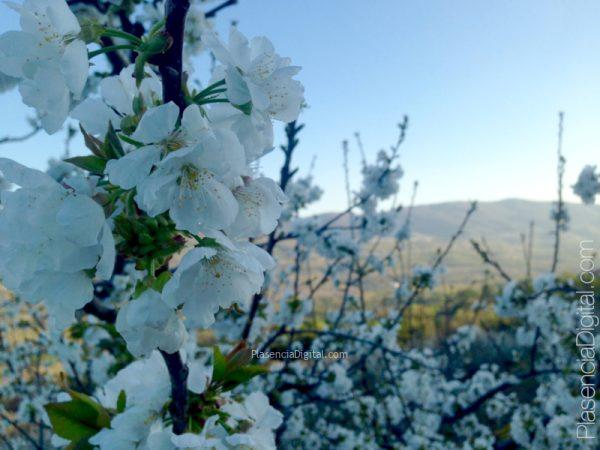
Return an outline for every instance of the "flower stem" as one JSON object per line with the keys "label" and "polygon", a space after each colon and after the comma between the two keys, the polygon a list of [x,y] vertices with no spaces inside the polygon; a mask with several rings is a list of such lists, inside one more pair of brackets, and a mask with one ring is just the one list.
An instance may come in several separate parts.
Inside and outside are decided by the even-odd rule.
{"label": "flower stem", "polygon": [[[218,81],[208,86],[197,94],[193,99],[197,99],[208,96],[221,86],[225,85],[225,79]],[[223,92],[226,90],[219,90],[219,92]]]}
{"label": "flower stem", "polygon": [[204,99],[196,101],[195,102],[196,104],[201,105],[213,103],[229,103],[229,100],[227,99],[211,98],[207,98],[209,99]]}
{"label": "flower stem", "polygon": [[138,148],[142,147],[145,145],[144,144],[131,138],[128,136],[123,134],[119,134],[120,139],[129,144],[133,145]]}
{"label": "flower stem", "polygon": [[103,36],[123,39],[127,40],[133,44],[138,45],[142,45],[142,39],[134,35],[120,30],[112,29],[109,28],[104,30],[101,34]]}
{"label": "flower stem", "polygon": [[167,20],[163,18],[163,19],[159,21],[151,27],[151,28],[148,33],[149,36],[152,36],[165,26],[166,21]]}
{"label": "flower stem", "polygon": [[103,47],[97,50],[89,52],[88,54],[88,58],[90,59],[95,57],[96,56],[110,52],[120,50],[134,50],[136,47],[130,44],[122,44],[118,45],[113,45],[105,47]]}

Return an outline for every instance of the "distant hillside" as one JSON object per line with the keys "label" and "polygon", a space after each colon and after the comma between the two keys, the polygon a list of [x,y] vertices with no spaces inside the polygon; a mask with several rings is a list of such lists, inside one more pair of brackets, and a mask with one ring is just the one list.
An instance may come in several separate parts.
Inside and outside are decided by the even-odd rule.
{"label": "distant hillside", "polygon": [[[469,242],[470,237],[479,241],[484,238],[495,257],[510,275],[517,276],[524,274],[525,266],[520,234],[528,233],[530,221],[534,221],[534,238],[532,268],[534,273],[548,272],[551,262],[553,239],[552,235],[553,223],[550,218],[551,203],[512,199],[499,201],[478,203],[478,208],[468,224],[465,234],[457,243],[447,262],[448,272],[446,278],[448,282],[465,283],[482,274],[484,269],[480,259]],[[459,226],[469,205],[469,202],[449,202],[440,204],[420,205],[415,207],[412,214],[412,259],[414,263],[427,263],[437,248],[443,247]],[[559,270],[574,273],[578,271],[579,257],[579,243],[583,240],[593,240],[600,251],[600,206],[596,205],[566,204],[571,221],[568,229],[562,236]],[[403,219],[407,212],[403,210]]]}

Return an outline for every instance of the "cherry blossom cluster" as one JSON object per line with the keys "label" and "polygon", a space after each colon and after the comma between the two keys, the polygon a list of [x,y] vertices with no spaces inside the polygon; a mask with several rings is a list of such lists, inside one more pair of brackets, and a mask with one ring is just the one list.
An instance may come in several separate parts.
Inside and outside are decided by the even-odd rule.
{"label": "cherry blossom cluster", "polygon": [[578,195],[585,204],[591,204],[595,203],[595,198],[600,192],[600,175],[597,171],[596,166],[588,165],[581,170],[577,181],[573,186],[573,190],[576,195]]}
{"label": "cherry blossom cluster", "polygon": [[[581,415],[580,355],[573,338],[578,316],[578,282],[549,273],[533,279],[523,278],[484,286],[480,298],[448,313],[449,321],[460,314],[473,318],[432,342],[411,343],[409,309],[423,301],[436,288],[445,270],[441,262],[455,239],[433,259],[430,266],[403,267],[410,236],[410,210],[399,221],[398,206],[383,203],[399,189],[380,189],[396,182],[401,169],[390,163],[379,183],[372,182],[375,169],[363,170],[365,186],[355,196],[347,211],[335,217],[301,217],[300,210],[318,198],[318,188],[304,178],[287,180],[285,193],[299,195],[296,201],[287,205],[290,224],[277,229],[272,236],[287,258],[270,277],[268,288],[262,292],[270,301],[260,306],[248,338],[254,347],[264,352],[280,350],[348,354],[346,359],[270,359],[270,374],[252,381],[251,388],[268,392],[285,419],[277,435],[282,448],[355,449],[408,448],[469,449],[514,447],[533,449],[589,448],[589,441],[575,439],[574,419]],[[246,317],[226,310],[212,328],[220,339],[234,341],[244,329]],[[382,304],[373,302],[364,293],[390,286]],[[395,149],[378,157],[375,166],[394,159]],[[370,204],[371,215],[361,213],[364,204]],[[384,249],[377,249],[383,239],[392,240]],[[295,183],[302,183],[304,196],[298,193]],[[317,305],[326,306],[326,313],[314,311]],[[597,434],[600,429],[596,423],[591,432]]]}
{"label": "cherry blossom cluster", "polygon": [[[255,161],[273,148],[273,120],[295,121],[304,103],[302,85],[294,78],[301,69],[278,55],[269,40],[260,36],[249,41],[234,27],[226,44],[213,32],[200,9],[194,6],[186,21],[183,43],[168,23],[178,13],[187,13],[188,2],[168,1],[163,5],[151,4],[131,16],[141,28],[121,19],[123,29],[112,28],[111,12],[120,6],[95,4],[108,20],[90,13],[90,8],[71,7],[63,0],[28,0],[14,8],[20,16],[21,31],[10,31],[0,36],[0,70],[16,82],[24,103],[34,108],[44,131],[54,134],[68,120],[78,122],[89,155],[70,158],[44,173],[0,157],[2,180],[0,219],[0,280],[20,300],[45,307],[55,344],[55,351],[70,378],[81,382],[42,407],[49,396],[35,396],[39,404],[32,407],[40,426],[56,447],[90,446],[99,449],[274,448],[274,431],[283,420],[263,392],[232,395],[229,391],[265,370],[248,359],[243,344],[223,355],[218,347],[211,351],[196,348],[196,332],[213,324],[220,309],[248,310],[250,299],[261,291],[267,271],[275,265],[272,257],[252,241],[275,229],[287,198],[276,182],[257,173]],[[205,87],[186,81],[180,45],[191,44],[186,61],[204,47],[219,61]],[[104,54],[133,59],[110,76],[90,72],[90,60]],[[96,418],[93,425],[68,427],[63,417],[84,421],[89,408]],[[181,91],[172,93],[173,80],[181,85]],[[89,352],[90,346],[105,350]],[[85,367],[86,357],[94,367]]]}

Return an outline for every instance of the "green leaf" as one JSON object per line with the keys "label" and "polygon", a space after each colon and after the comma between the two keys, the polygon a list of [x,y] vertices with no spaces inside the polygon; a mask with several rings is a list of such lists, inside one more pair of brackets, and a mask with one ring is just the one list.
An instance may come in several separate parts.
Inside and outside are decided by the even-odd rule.
{"label": "green leaf", "polygon": [[108,159],[117,159],[125,154],[118,136],[111,122],[109,122],[109,126],[103,145],[103,150],[105,154]]}
{"label": "green leaf", "polygon": [[65,446],[65,450],[93,450],[96,448],[95,447],[87,442],[82,440],[83,441],[73,442],[66,447]]}
{"label": "green leaf", "polygon": [[77,441],[91,437],[99,431],[94,425],[96,417],[95,412],[88,409],[82,408],[75,402],[70,401],[63,403],[51,403],[44,406],[48,415],[54,432],[59,436],[73,441]]}
{"label": "green leaf", "polygon": [[124,411],[126,407],[126,392],[123,390],[121,390],[118,397],[117,402],[117,412],[120,413]]}
{"label": "green leaf", "polygon": [[81,123],[79,126],[84,138],[84,143],[87,148],[95,155],[101,157],[106,157],[102,150],[102,142],[96,138],[86,132]]}
{"label": "green leaf", "polygon": [[68,390],[69,394],[74,401],[78,402],[83,405],[87,408],[94,410],[97,414],[97,424],[102,428],[109,427],[111,419],[110,415],[106,409],[102,405],[98,403],[90,397],[83,393],[78,392],[73,390]]}
{"label": "green leaf", "polygon": [[212,381],[217,382],[222,381],[226,373],[227,361],[225,357],[221,352],[218,346],[214,346],[213,355],[213,366]]}
{"label": "green leaf", "polygon": [[85,170],[91,173],[96,174],[103,175],[106,164],[106,160],[98,156],[92,155],[88,156],[81,156],[65,159],[65,161]]}
{"label": "green leaf", "polygon": [[229,373],[235,371],[239,368],[246,366],[251,363],[252,359],[252,350],[247,347],[244,341],[242,341],[226,356],[227,362],[227,372]]}
{"label": "green leaf", "polygon": [[59,436],[72,441],[69,448],[76,449],[86,449],[91,447],[87,442],[88,438],[98,433],[101,429],[110,427],[110,414],[104,407],[86,395],[75,391],[69,390],[72,401],[46,404],[45,408],[51,423],[53,431]]}
{"label": "green leaf", "polygon": [[251,365],[247,366],[244,366],[226,374],[224,386],[222,391],[227,391],[232,389],[239,385],[244,383],[248,381],[256,376],[266,373],[268,373],[268,369],[264,366],[258,365]]}
{"label": "green leaf", "polygon": [[120,128],[122,132],[128,134],[132,134],[135,130],[140,121],[140,117],[136,115],[128,115],[130,116],[125,116],[121,119],[120,124]]}

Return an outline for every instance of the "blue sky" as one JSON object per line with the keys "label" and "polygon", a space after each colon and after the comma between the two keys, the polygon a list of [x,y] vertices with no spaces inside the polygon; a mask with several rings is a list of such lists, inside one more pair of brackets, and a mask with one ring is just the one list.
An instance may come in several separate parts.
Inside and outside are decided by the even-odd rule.
{"label": "blue sky", "polygon": [[[555,159],[557,111],[566,111],[564,149],[567,160],[566,182],[572,184],[584,163],[599,163],[600,131],[600,1],[470,1],[330,0],[326,1],[240,0],[240,4],[225,11],[217,20],[217,28],[225,33],[231,20],[238,20],[240,30],[249,36],[264,35],[271,39],[281,55],[288,56],[304,68],[299,77],[305,85],[308,107],[301,120],[305,125],[297,157],[297,163],[305,172],[316,155],[314,175],[327,194],[314,211],[337,210],[345,203],[341,142],[360,130],[368,155],[373,157],[378,149],[389,146],[396,139],[397,125],[403,114],[410,115],[410,130],[400,158],[406,174],[403,183],[404,199],[408,199],[411,184],[416,178],[420,181],[419,203],[474,199],[491,200],[513,197],[541,200],[552,200],[555,190]],[[0,146],[0,154],[42,169],[48,157],[61,155],[64,136],[39,136],[23,144]],[[25,131],[23,116],[27,113],[15,91],[0,95],[0,136]],[[0,32],[17,27],[16,14],[4,11],[0,16]],[[275,176],[279,159],[276,152],[262,163],[264,171]],[[354,145],[351,166],[352,181],[358,189],[358,151]]]}

